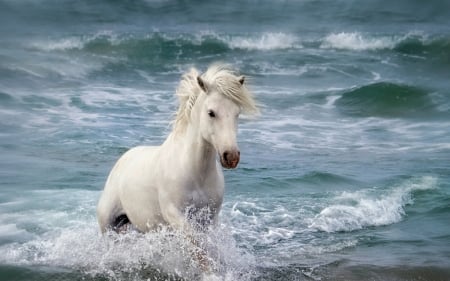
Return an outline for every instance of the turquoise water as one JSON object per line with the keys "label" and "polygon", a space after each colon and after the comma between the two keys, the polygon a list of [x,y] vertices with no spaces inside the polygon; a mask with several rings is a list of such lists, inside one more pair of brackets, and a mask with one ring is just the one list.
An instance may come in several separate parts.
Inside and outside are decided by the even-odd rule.
{"label": "turquoise water", "polygon": [[31,1],[2,1],[0,5],[0,169],[0,280],[196,280],[202,278],[181,250],[186,246],[180,236],[167,230],[156,233],[101,237],[96,221],[95,207],[109,171],[119,156],[134,145],[159,145],[171,131],[170,122],[177,107],[174,91],[182,74],[192,66],[205,70],[210,63],[220,61],[231,63],[244,74],[261,107],[261,116],[255,119],[242,116],[239,129],[241,160],[238,170],[226,171],[226,194],[218,228],[204,237],[216,258],[218,280],[450,280],[450,3],[446,1],[307,1],[245,1],[225,3],[221,1]]}

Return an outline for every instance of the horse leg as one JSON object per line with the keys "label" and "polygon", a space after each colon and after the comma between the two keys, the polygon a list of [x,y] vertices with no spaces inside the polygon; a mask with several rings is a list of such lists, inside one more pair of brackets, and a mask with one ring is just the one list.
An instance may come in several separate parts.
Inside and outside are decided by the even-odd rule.
{"label": "horse leg", "polygon": [[212,270],[211,262],[205,249],[203,249],[201,244],[195,237],[195,229],[187,219],[186,221],[186,216],[181,212],[178,209],[175,205],[171,204],[162,209],[162,214],[165,220],[172,226],[183,231],[186,238],[189,243],[194,246],[191,252],[192,257],[197,263],[201,270],[206,273],[211,272]]}

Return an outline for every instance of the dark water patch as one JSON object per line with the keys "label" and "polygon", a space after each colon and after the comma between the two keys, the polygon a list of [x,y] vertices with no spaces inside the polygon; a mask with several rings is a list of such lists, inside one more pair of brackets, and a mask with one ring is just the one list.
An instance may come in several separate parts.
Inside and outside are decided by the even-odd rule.
{"label": "dark water patch", "polygon": [[[239,191],[246,187],[246,183],[256,181],[261,183],[258,188],[258,192],[268,192],[269,194],[275,191],[281,191],[291,195],[294,194],[300,194],[307,191],[315,193],[321,190],[325,190],[331,188],[334,190],[351,189],[361,186],[361,183],[350,178],[326,172],[314,171],[303,174],[299,171],[290,169],[282,172],[270,171],[266,169],[259,169],[251,170],[242,168],[242,175],[233,175],[226,181],[229,185],[234,187],[239,186]],[[255,191],[251,188],[249,189]]]}
{"label": "dark water patch", "polygon": [[425,266],[421,266],[415,267],[406,265],[402,265],[389,267],[385,267],[369,265],[350,265],[345,262],[336,262],[326,265],[310,267],[312,266],[291,265],[282,267],[264,268],[259,268],[259,276],[253,280],[259,281],[280,280],[309,280],[358,281],[362,280],[385,281],[440,281],[449,280],[450,276],[450,269],[445,267]]}
{"label": "dark water patch", "polygon": [[22,281],[36,281],[59,280],[106,280],[108,279],[96,278],[87,278],[85,279],[82,275],[72,272],[59,269],[41,268],[34,268],[2,265],[0,268],[0,276],[1,280]]}
{"label": "dark water patch", "polygon": [[444,193],[441,189],[435,188],[437,189],[425,190],[415,190],[411,193],[414,199],[414,206],[407,206],[406,210],[411,219],[415,219],[419,220],[419,223],[424,223],[420,221],[426,217],[428,217],[427,221],[429,221],[432,216],[436,221],[443,217],[450,217],[450,196]]}
{"label": "dark water patch", "polygon": [[346,115],[361,117],[407,118],[431,118],[441,115],[432,100],[429,93],[424,89],[412,86],[392,83],[388,82],[381,82],[360,87],[345,93],[335,103],[339,111]]}
{"label": "dark water patch", "polygon": [[70,98],[70,102],[69,105],[82,110],[85,112],[96,112],[98,109],[93,106],[89,105],[79,97],[75,96]]}
{"label": "dark water patch", "polygon": [[119,280],[162,280],[179,281],[184,280],[177,276],[164,273],[159,270],[150,268],[139,270],[132,272],[116,272],[110,273],[114,276],[110,276],[103,274],[93,274],[87,273],[77,270],[68,270],[63,268],[43,267],[26,267],[2,265],[0,267],[0,280],[21,281],[37,281],[60,280],[77,280],[96,281]]}
{"label": "dark water patch", "polygon": [[346,177],[326,172],[314,171],[312,171],[302,176],[301,181],[303,182],[315,184],[351,184],[355,183],[355,181]]}
{"label": "dark water patch", "polygon": [[53,98],[44,97],[42,96],[33,95],[29,96],[26,96],[22,98],[23,102],[24,102],[29,106],[33,108],[46,109],[50,107],[54,107],[62,105],[61,101],[59,101]]}
{"label": "dark water patch", "polygon": [[393,280],[400,281],[417,281],[421,280],[434,281],[442,281],[450,279],[450,269],[445,267],[423,266],[412,267],[414,266],[403,265],[388,267],[368,265],[350,265],[342,264],[335,267],[333,266],[324,269],[324,276],[323,280],[344,280],[348,281],[371,280],[389,281]]}
{"label": "dark water patch", "polygon": [[394,48],[394,50],[403,54],[410,55],[423,56],[423,57],[439,59],[439,64],[443,64],[450,65],[450,37],[446,37],[429,39],[425,39],[421,36],[411,36],[399,42]]}
{"label": "dark water patch", "polygon": [[[4,92],[0,92],[0,108],[12,109],[13,108],[20,108],[20,103],[13,96],[9,94]],[[2,120],[1,122],[0,120],[0,124],[1,124],[8,120]],[[7,123],[9,123],[8,121]]]}
{"label": "dark water patch", "polygon": [[2,92],[0,92],[0,104],[3,105],[7,103],[11,103],[13,101],[13,97],[10,95],[6,93]]}
{"label": "dark water patch", "polygon": [[436,203],[437,206],[430,210],[430,214],[435,215],[446,215],[444,216],[450,215],[450,195],[446,194],[439,194],[441,198],[437,198],[435,199]]}

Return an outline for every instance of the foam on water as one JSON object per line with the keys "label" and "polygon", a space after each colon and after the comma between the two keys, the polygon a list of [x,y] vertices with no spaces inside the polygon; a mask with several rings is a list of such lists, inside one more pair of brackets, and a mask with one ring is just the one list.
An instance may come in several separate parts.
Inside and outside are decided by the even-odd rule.
{"label": "foam on water", "polygon": [[324,37],[321,44],[320,48],[328,48],[359,51],[372,51],[385,49],[390,50],[394,49],[404,53],[416,53],[420,54],[425,49],[429,47],[435,47],[445,49],[446,40],[438,37],[436,38],[429,36],[421,32],[415,31],[411,31],[401,35],[386,35],[380,34],[370,35],[359,32],[347,32],[331,33]]}
{"label": "foam on water", "polygon": [[33,237],[33,234],[23,229],[18,228],[16,224],[11,223],[8,223],[0,225],[0,240],[2,241],[15,242],[20,242],[25,241]]}
{"label": "foam on water", "polygon": [[265,32],[250,35],[246,34],[238,34],[234,35],[224,34],[212,31],[200,31],[194,35],[188,34],[177,34],[163,33],[156,31],[152,33],[142,34],[128,34],[119,36],[115,33],[107,31],[102,31],[90,35],[78,36],[70,36],[65,38],[42,40],[29,43],[30,48],[48,52],[58,51],[82,50],[95,43],[104,42],[111,47],[118,46],[132,46],[139,43],[146,44],[147,47],[151,48],[153,44],[164,43],[174,43],[180,48],[183,44],[185,48],[190,45],[199,46],[206,44],[214,40],[223,44],[231,49],[259,50],[263,51],[296,48],[302,48],[300,41],[297,37],[291,34],[276,32]]}
{"label": "foam on water", "polygon": [[[165,229],[161,229],[157,232],[142,234],[133,232],[120,235],[110,233],[102,238],[98,232],[96,222],[91,221],[87,223],[81,223],[52,233],[48,233],[39,238],[20,245],[12,244],[1,248],[2,255],[1,260],[3,264],[34,266],[54,266],[70,270],[75,270],[91,276],[105,276],[112,279],[120,279],[128,275],[139,277],[145,274],[145,270],[154,270],[163,272],[169,275],[177,276],[187,279],[195,279],[201,272],[191,256],[191,252],[196,250],[185,238],[182,234]],[[215,272],[223,277],[219,280],[227,280],[231,276],[242,276],[244,281],[252,275],[252,257],[233,246],[233,241],[223,236],[223,229],[203,239],[202,244],[209,244],[210,248],[209,253],[216,253],[211,262]]]}
{"label": "foam on water", "polygon": [[323,209],[311,222],[309,228],[327,232],[352,231],[373,226],[387,225],[401,221],[405,214],[405,207],[413,203],[413,194],[415,191],[432,189],[436,188],[437,180],[435,177],[427,176],[417,179],[409,180],[389,190],[379,193],[375,190],[363,190],[355,192],[344,192],[331,200],[335,203]]}
{"label": "foam on water", "polygon": [[[272,106],[263,108],[261,117],[241,127],[241,131],[246,137],[251,136],[252,140],[262,144],[269,144],[274,148],[302,151],[311,151],[352,150],[376,152],[382,155],[404,151],[418,152],[431,151],[435,152],[445,150],[448,122],[442,118],[447,116],[448,112],[441,112],[433,107],[439,101],[431,100],[427,92],[417,90],[410,92],[408,87],[393,87],[393,91],[385,93],[377,86],[390,83],[374,83],[375,92],[365,91],[367,89],[372,90],[371,86],[343,88],[330,88],[318,93],[298,92],[286,92],[284,88],[274,88],[266,87],[256,92],[256,95]],[[414,124],[410,122],[409,118],[414,119]],[[380,131],[384,135],[380,139]],[[349,118],[355,116],[361,118]]]}
{"label": "foam on water", "polygon": [[253,50],[273,50],[295,48],[301,48],[301,46],[298,42],[298,40],[295,36],[283,33],[274,33],[268,32],[264,33],[257,37],[247,37],[241,36],[231,38],[229,45],[231,48]]}
{"label": "foam on water", "polygon": [[34,48],[41,50],[48,51],[58,51],[63,50],[78,49],[82,49],[86,43],[86,40],[82,40],[84,39],[80,37],[68,37],[70,38],[65,38],[52,41],[48,40],[49,41],[40,41],[31,43],[31,47]]}
{"label": "foam on water", "polygon": [[357,32],[342,32],[340,33],[334,33],[330,34],[325,37],[321,46],[323,48],[327,48],[344,49],[360,51],[365,50],[391,49],[399,42],[391,37],[364,37],[361,33]]}
{"label": "foam on water", "polygon": [[[317,236],[315,231],[308,228],[308,219],[314,217],[314,212],[310,209],[313,199],[306,195],[305,198],[297,197],[294,203],[282,197],[269,201],[265,200],[247,198],[239,200],[232,205],[225,204],[223,212],[223,218],[226,218],[226,223],[232,227],[233,234],[238,237],[239,245],[244,248],[248,248],[257,255],[257,261],[259,266],[265,268],[269,268],[274,266],[304,263],[307,264],[313,264],[316,257],[328,253],[330,254],[358,244],[358,240],[351,237],[342,239],[338,239],[331,237],[324,239]],[[314,202],[313,205],[317,204],[319,202]]]}
{"label": "foam on water", "polygon": [[80,50],[84,48],[89,44],[97,40],[105,40],[113,45],[117,45],[121,43],[124,39],[119,37],[116,33],[109,31],[101,31],[90,35],[76,36],[70,36],[56,39],[38,40],[30,42],[29,45],[30,48],[48,52],[55,51],[76,50]]}
{"label": "foam on water", "polygon": [[[37,94],[30,90],[14,93],[13,101],[17,106],[12,108],[6,107],[0,107],[0,116],[19,127],[42,131],[59,131],[62,127],[83,128],[108,128],[122,124],[129,124],[130,120],[135,120],[133,125],[145,126],[149,125],[164,128],[168,126],[175,108],[174,96],[173,92],[123,87],[112,85],[98,85],[94,84],[76,89],[49,89],[45,92]],[[133,109],[128,113],[124,108]]]}
{"label": "foam on water", "polygon": [[[187,280],[198,279],[202,274],[191,253],[199,250],[189,242],[182,233],[162,227],[157,231],[144,234],[135,232],[119,235],[115,233],[108,233],[105,237],[100,234],[94,213],[95,199],[99,196],[97,191],[62,190],[58,191],[33,191],[36,200],[42,199],[38,205],[23,211],[19,214],[13,214],[11,207],[3,206],[1,220],[16,223],[4,225],[0,230],[0,239],[9,242],[0,246],[0,263],[9,265],[38,267],[49,266],[77,272],[90,276],[101,276],[114,280],[120,280],[124,278],[136,280],[145,280],[156,273],[161,274],[163,279],[180,277]],[[222,224],[215,229],[203,234],[197,234],[196,238],[200,245],[208,251],[215,280],[249,280],[254,274],[254,257],[243,249],[238,248],[234,239],[229,233],[228,225]],[[24,228],[31,229],[36,228],[40,229],[39,233],[25,237],[21,241],[12,242],[4,235],[21,234],[28,232]],[[51,208],[50,201],[59,202]],[[203,280],[210,280],[211,276],[207,275]],[[31,202],[22,202],[29,205]]]}

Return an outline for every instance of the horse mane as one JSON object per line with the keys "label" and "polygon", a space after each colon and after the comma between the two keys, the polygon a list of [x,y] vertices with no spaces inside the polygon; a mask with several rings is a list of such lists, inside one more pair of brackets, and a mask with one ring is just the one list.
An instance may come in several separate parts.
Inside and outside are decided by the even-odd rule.
{"label": "horse mane", "polygon": [[204,92],[198,82],[199,75],[207,88],[214,87],[226,97],[230,99],[239,106],[244,113],[251,114],[257,114],[259,110],[251,93],[240,81],[240,77],[233,70],[229,64],[213,64],[208,68],[206,72],[201,75],[196,68],[192,68],[182,76],[182,78],[176,91],[176,94],[179,100],[179,106],[173,125],[174,132],[184,131],[189,123],[191,112],[199,96]]}

